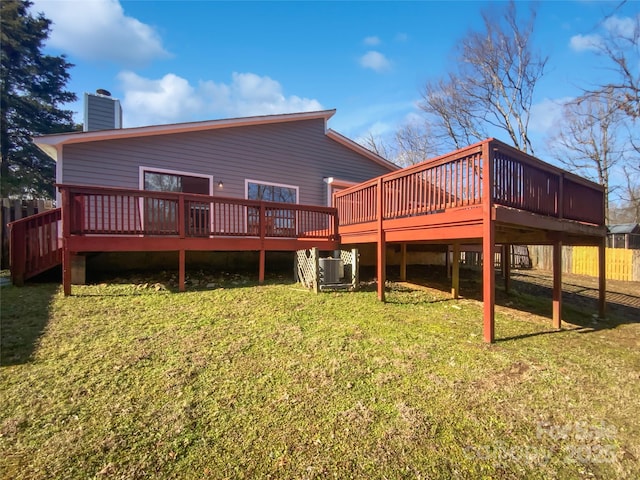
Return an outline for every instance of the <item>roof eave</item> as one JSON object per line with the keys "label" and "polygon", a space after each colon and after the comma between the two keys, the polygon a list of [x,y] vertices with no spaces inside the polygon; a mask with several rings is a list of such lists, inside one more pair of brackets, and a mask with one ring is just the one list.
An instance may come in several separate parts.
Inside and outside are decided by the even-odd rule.
{"label": "roof eave", "polygon": [[50,147],[54,149],[59,145],[90,142],[95,141],[170,134],[246,126],[261,125],[313,119],[324,119],[325,123],[335,114],[336,109],[328,110],[287,114],[283,114],[225,119],[150,126],[82,132],[73,132],[61,134],[56,134],[34,137],[33,141],[40,149],[51,156]]}

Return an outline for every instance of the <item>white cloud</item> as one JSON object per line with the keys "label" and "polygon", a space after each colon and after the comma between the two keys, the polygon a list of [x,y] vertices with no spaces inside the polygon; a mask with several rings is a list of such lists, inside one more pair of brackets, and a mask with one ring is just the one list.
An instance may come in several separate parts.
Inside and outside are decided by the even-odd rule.
{"label": "white cloud", "polygon": [[575,51],[580,52],[597,50],[600,46],[602,42],[601,36],[597,34],[593,34],[585,35],[578,34],[571,37],[570,42],[570,48]]}
{"label": "white cloud", "polygon": [[369,129],[369,132],[375,136],[382,136],[386,134],[390,133],[394,131],[394,126],[386,122],[378,121],[372,124]]}
{"label": "white cloud", "polygon": [[120,72],[119,77],[124,92],[123,105],[124,122],[127,127],[229,117],[247,116],[321,110],[322,106],[317,100],[294,96],[285,96],[280,83],[266,76],[260,76],[253,73],[233,73],[230,83],[204,81],[192,86],[188,80],[171,73],[167,74],[159,79],[146,79],[132,72]]}
{"label": "white cloud", "polygon": [[371,69],[377,72],[383,72],[388,70],[391,68],[391,64],[389,60],[381,53],[377,51],[372,50],[363,55],[359,60],[359,62],[362,67]]}
{"label": "white cloud", "polygon": [[110,61],[127,66],[143,65],[156,58],[165,58],[171,55],[163,47],[161,38],[154,28],[132,17],[126,15],[118,0],[97,0],[67,1],[35,0],[31,11],[44,13],[53,23],[48,45],[84,59],[99,61]]}
{"label": "white cloud", "polygon": [[374,46],[379,45],[381,42],[380,38],[376,36],[369,36],[364,39],[363,42],[365,45]]}
{"label": "white cloud", "polygon": [[601,49],[603,42],[603,35],[606,37],[620,37],[630,39],[636,35],[636,29],[640,28],[640,14],[637,18],[629,17],[619,17],[614,15],[605,19],[602,25],[602,34],[597,33],[584,35],[579,34],[571,37],[570,42],[570,46],[573,50],[578,52],[587,51],[595,51]]}
{"label": "white cloud", "polygon": [[410,124],[415,125],[424,124],[426,121],[424,114],[425,113],[420,113],[416,111],[412,111],[408,113],[407,113],[404,118],[403,124]]}
{"label": "white cloud", "polygon": [[[332,120],[332,128],[352,138],[362,138],[368,135],[369,132],[373,130],[377,133],[389,132],[384,125],[390,126],[391,130],[395,129],[397,125],[401,123],[403,118],[408,112],[414,108],[414,102],[410,101],[398,101],[400,102],[378,103],[371,104],[367,102],[366,106],[360,107],[352,107],[348,109],[338,109],[338,112]],[[374,127],[375,123],[379,124]]]}
{"label": "white cloud", "polygon": [[603,26],[607,31],[613,35],[629,38],[633,37],[636,28],[639,28],[639,24],[640,14],[638,18],[624,17],[619,17],[614,15],[614,16],[609,17],[603,22]]}
{"label": "white cloud", "polygon": [[547,98],[531,106],[529,126],[530,131],[544,135],[549,133],[559,121],[562,117],[564,105],[573,100],[573,97],[562,97],[564,98],[552,99]]}

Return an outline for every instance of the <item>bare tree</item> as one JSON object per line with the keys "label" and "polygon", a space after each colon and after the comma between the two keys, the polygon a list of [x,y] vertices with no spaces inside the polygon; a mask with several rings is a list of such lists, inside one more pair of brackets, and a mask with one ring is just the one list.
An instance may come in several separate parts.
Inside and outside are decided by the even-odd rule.
{"label": "bare tree", "polygon": [[576,171],[597,182],[605,188],[605,219],[609,221],[609,199],[612,189],[611,178],[615,168],[623,162],[627,148],[621,133],[624,126],[623,119],[617,106],[617,101],[612,91],[608,91],[597,95],[592,95],[565,104],[562,118],[549,142],[550,150],[557,160],[564,165],[571,171]]}
{"label": "bare tree", "polygon": [[471,32],[462,40],[456,60],[456,67],[446,78],[427,83],[423,92],[422,109],[434,123],[434,136],[438,139],[448,139],[451,145],[458,148],[486,137],[489,129],[499,129],[506,132],[514,146],[524,151],[533,153],[533,147],[527,131],[535,86],[544,73],[547,59],[532,51],[531,41],[536,15],[535,10],[531,10],[529,17],[523,20],[518,17],[515,4],[512,0],[499,15],[486,12],[482,14],[484,30],[480,32]]}
{"label": "bare tree", "polygon": [[438,148],[431,134],[431,128],[429,124],[416,119],[412,119],[400,125],[393,136],[385,137],[369,132],[360,142],[364,147],[398,165],[403,167],[419,163],[437,155],[438,153]]}
{"label": "bare tree", "polygon": [[394,161],[393,160],[392,146],[386,142],[379,136],[374,135],[370,130],[367,135],[363,139],[359,141],[364,147],[376,154],[390,161]]}
{"label": "bare tree", "polygon": [[399,127],[395,134],[396,152],[396,158],[395,163],[402,166],[406,166],[419,163],[437,155],[438,151],[437,145],[433,138],[430,125],[426,122],[410,121]]}
{"label": "bare tree", "polygon": [[442,79],[434,83],[428,83],[423,93],[423,100],[420,104],[420,108],[427,113],[429,120],[433,126],[432,132],[434,143],[443,145],[445,150],[452,148],[458,149],[463,147],[487,136],[483,123],[473,121],[476,115],[471,113],[476,109],[475,103],[470,96],[466,96],[463,89],[458,87],[464,82],[451,72],[446,80]]}
{"label": "bare tree", "polygon": [[621,196],[624,202],[624,223],[640,223],[640,182],[637,180],[640,175],[640,162],[636,162],[636,165],[630,168],[625,165],[624,171],[626,182],[624,193]]}
{"label": "bare tree", "polygon": [[[591,36],[590,49],[594,51],[605,60],[607,68],[613,73],[610,81],[603,84],[586,89],[584,96],[600,95],[609,91],[616,99],[618,108],[629,117],[635,119],[640,119],[640,51],[639,47],[640,35],[640,13],[633,17],[619,17],[615,15],[609,15],[601,22],[602,33]],[[626,3],[622,2],[619,7]]]}
{"label": "bare tree", "polygon": [[611,96],[618,114],[627,125],[625,141],[628,154],[624,162],[624,178],[617,210],[624,220],[640,222],[640,47],[640,13],[630,17],[620,17],[615,14],[626,2],[622,1],[617,7],[614,13],[604,18],[600,25],[599,33],[589,36],[590,42],[589,49],[599,55],[610,72],[610,81],[585,89],[581,99],[587,100],[600,98],[604,95]]}

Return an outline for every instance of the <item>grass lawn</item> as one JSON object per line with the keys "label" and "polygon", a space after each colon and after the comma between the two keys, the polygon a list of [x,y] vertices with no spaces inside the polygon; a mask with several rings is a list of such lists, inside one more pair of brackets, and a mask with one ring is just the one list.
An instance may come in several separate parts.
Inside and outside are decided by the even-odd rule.
{"label": "grass lawn", "polygon": [[[586,326],[568,324],[563,332],[551,332],[549,317],[499,307],[495,327],[499,341],[492,346],[482,343],[481,304],[471,299],[454,301],[438,290],[391,287],[386,304],[377,302],[375,292],[313,294],[294,284],[249,285],[240,283],[178,293],[153,285],[117,284],[73,287],[73,297],[63,298],[59,284],[2,287],[2,365],[0,372],[0,478],[22,479],[83,478],[473,478],[638,478],[640,474],[640,322],[611,320],[591,329],[591,311],[572,310],[573,318],[584,318]],[[519,294],[512,301],[535,304],[535,295]]]}

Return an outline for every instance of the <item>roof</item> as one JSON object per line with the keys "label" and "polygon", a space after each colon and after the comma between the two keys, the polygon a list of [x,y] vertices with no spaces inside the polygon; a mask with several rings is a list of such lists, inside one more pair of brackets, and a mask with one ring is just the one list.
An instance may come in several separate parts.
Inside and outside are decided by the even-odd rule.
{"label": "roof", "polygon": [[616,224],[608,226],[609,233],[614,234],[639,233],[640,233],[640,225],[636,223],[627,223],[625,224]]}
{"label": "roof", "polygon": [[[335,114],[336,109],[317,111],[234,118],[147,126],[82,132],[72,132],[46,135],[34,137],[33,141],[39,148],[56,161],[61,147],[65,145],[97,141],[161,135],[219,129],[280,123],[316,119],[323,119],[325,123]],[[332,130],[325,128],[326,134],[329,138],[391,170],[395,170],[399,167],[344,136]]]}

